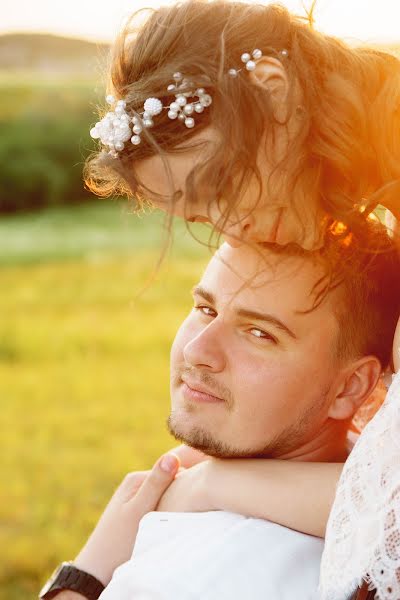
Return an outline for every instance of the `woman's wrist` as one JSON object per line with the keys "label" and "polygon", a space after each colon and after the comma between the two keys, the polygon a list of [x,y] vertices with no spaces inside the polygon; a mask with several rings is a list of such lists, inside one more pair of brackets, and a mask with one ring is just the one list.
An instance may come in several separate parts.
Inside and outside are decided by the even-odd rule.
{"label": "woman's wrist", "polygon": [[95,552],[85,546],[75,558],[72,563],[79,569],[95,577],[106,587],[111,580],[113,571],[110,570],[110,561],[105,562],[104,557],[101,553],[98,557]]}

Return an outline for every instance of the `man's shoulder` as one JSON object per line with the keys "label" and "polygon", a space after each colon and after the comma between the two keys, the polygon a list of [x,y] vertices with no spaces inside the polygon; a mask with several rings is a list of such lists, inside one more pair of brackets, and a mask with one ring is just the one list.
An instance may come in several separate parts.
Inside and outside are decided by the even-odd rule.
{"label": "man's shoulder", "polygon": [[239,514],[221,511],[198,513],[180,513],[152,512],[142,519],[131,560],[115,571],[112,584],[114,595],[110,593],[109,598],[131,598],[140,590],[146,589],[148,596],[159,600],[203,598],[210,600],[237,600],[247,597],[256,599],[267,598],[281,599],[295,597],[301,600],[316,598],[323,541],[264,520],[249,518]]}
{"label": "man's shoulder", "polygon": [[148,544],[158,540],[159,544],[165,537],[170,543],[171,539],[182,540],[186,538],[199,540],[206,539],[208,547],[213,544],[217,547],[224,543],[224,540],[234,541],[240,545],[241,541],[259,545],[264,547],[287,546],[292,548],[292,553],[298,548],[308,546],[316,548],[317,552],[322,552],[323,546],[323,540],[294,530],[266,520],[248,517],[240,514],[226,511],[209,511],[196,513],[166,512],[152,512],[147,514],[140,523],[140,532],[138,542],[148,540]]}

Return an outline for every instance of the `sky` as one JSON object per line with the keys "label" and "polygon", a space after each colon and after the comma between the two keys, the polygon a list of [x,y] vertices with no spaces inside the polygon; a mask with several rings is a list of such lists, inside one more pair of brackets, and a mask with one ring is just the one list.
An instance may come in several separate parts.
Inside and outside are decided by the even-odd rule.
{"label": "sky", "polygon": [[[23,31],[47,32],[76,37],[82,37],[98,41],[110,41],[114,38],[127,16],[139,8],[171,3],[171,0],[113,0],[108,2],[99,0],[33,0],[14,0],[6,3],[1,12],[0,33]],[[316,28],[323,32],[341,37],[349,41],[386,42],[400,42],[400,0],[317,0],[316,21]],[[308,6],[312,0],[280,0],[281,4],[300,14],[304,14],[303,5]],[[259,3],[268,4],[269,0],[258,0]]]}

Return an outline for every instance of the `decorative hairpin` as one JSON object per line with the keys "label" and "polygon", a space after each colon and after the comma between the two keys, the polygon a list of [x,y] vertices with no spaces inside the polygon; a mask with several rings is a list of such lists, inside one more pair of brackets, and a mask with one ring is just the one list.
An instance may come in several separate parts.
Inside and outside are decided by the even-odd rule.
{"label": "decorative hairpin", "polygon": [[[125,148],[125,144],[129,139],[134,146],[141,143],[140,135],[145,128],[150,128],[154,125],[153,118],[161,113],[163,109],[168,109],[168,117],[172,120],[179,119],[189,128],[194,128],[195,121],[192,115],[201,113],[212,104],[212,97],[202,88],[198,88],[194,91],[188,89],[191,83],[178,72],[173,75],[174,83],[168,86],[167,91],[174,94],[175,100],[165,107],[158,98],[149,97],[144,103],[142,112],[130,117],[126,110],[126,100],[117,100],[111,95],[106,96],[106,102],[113,107],[90,131],[91,138],[100,139],[103,145],[107,146],[114,156]],[[131,130],[131,122],[133,125]]]}
{"label": "decorative hairpin", "polygon": [[[246,52],[241,55],[241,60],[245,65],[245,69],[248,71],[254,71],[256,67],[256,62],[261,59],[263,55],[261,49],[255,49],[251,54]],[[238,76],[238,74],[244,69],[238,69],[232,68],[228,70],[228,75],[234,78]],[[288,58],[288,52],[285,48],[279,52],[284,58]]]}
{"label": "decorative hairpin", "polygon": [[[100,140],[102,144],[108,148],[111,155],[117,157],[119,152],[123,150],[129,138],[133,145],[139,145],[141,141],[141,134],[145,128],[150,128],[154,125],[153,118],[161,113],[164,109],[168,110],[168,117],[172,120],[178,119],[183,122],[187,128],[193,128],[195,124],[194,115],[201,113],[212,104],[212,97],[202,88],[197,88],[194,92],[190,81],[184,77],[178,72],[173,75],[174,82],[167,86],[167,91],[176,97],[167,107],[163,105],[160,99],[152,97],[145,99],[142,113],[136,113],[133,117],[126,112],[126,101],[122,99],[116,101],[113,95],[106,95],[106,101],[112,108],[90,131],[91,138]],[[253,71],[256,67],[256,61],[263,57],[262,50],[256,49],[251,54],[247,52],[242,54],[241,59],[247,71]],[[235,77],[244,69],[232,69],[228,71],[228,76]],[[287,50],[279,52],[285,57],[289,56]]]}

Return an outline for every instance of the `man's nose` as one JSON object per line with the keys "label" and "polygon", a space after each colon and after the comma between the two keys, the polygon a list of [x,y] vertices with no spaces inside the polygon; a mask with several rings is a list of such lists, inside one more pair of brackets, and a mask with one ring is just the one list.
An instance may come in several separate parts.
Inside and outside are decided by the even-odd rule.
{"label": "man's nose", "polygon": [[192,339],[187,343],[183,350],[184,359],[188,366],[199,367],[206,369],[212,372],[220,372],[226,367],[225,348],[225,344],[220,342],[224,341],[223,324],[216,321],[216,319],[206,327]]}

